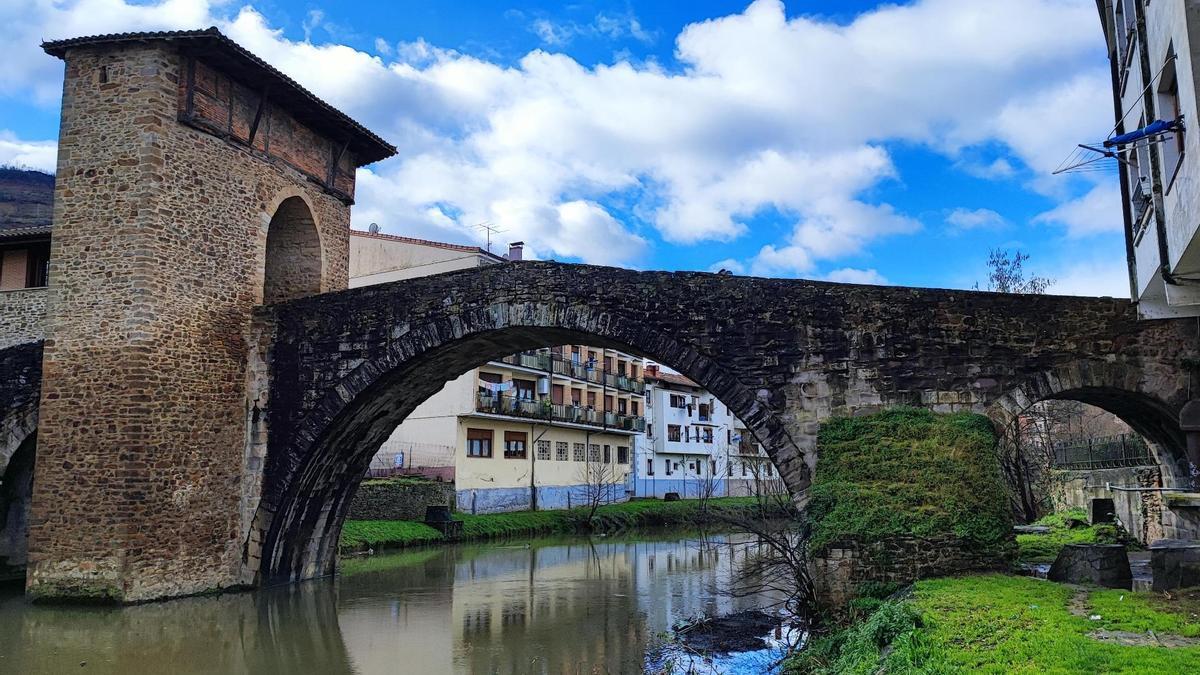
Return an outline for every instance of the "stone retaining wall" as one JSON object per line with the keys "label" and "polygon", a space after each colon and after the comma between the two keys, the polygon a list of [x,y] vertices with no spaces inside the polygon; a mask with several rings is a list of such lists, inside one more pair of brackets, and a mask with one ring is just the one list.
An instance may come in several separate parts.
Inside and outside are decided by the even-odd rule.
{"label": "stone retaining wall", "polygon": [[48,292],[47,288],[33,288],[16,290],[0,291],[0,349],[20,344],[41,341],[44,336],[43,326],[46,316],[46,301]]}
{"label": "stone retaining wall", "polygon": [[928,539],[913,537],[892,537],[875,542],[862,542],[855,540],[843,540],[830,545],[816,554],[810,564],[810,571],[819,604],[835,611],[842,609],[852,599],[858,596],[861,585],[867,582],[889,582],[907,584],[920,579],[969,572],[1004,570],[1010,566],[1015,547],[1010,551],[980,551],[951,536]]}
{"label": "stone retaining wall", "polygon": [[1164,537],[1162,492],[1153,491],[1133,492],[1107,489],[1106,485],[1147,488],[1162,487],[1163,482],[1160,470],[1157,466],[1068,471],[1055,471],[1056,493],[1054,497],[1056,509],[1080,507],[1088,511],[1093,499],[1113,499],[1116,514],[1121,524],[1135,539],[1144,544],[1149,544]]}
{"label": "stone retaining wall", "polygon": [[348,518],[358,520],[407,520],[424,521],[427,506],[442,505],[453,508],[455,503],[454,483],[405,479],[370,479],[361,484],[349,508]]}

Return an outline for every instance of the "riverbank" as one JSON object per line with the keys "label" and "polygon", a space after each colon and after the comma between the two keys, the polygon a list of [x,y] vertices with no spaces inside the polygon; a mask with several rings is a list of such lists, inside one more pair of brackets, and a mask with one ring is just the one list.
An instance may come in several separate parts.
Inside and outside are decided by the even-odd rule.
{"label": "riverbank", "polygon": [[[758,514],[768,518],[783,518],[792,515],[786,505],[770,499],[763,501],[753,497],[712,498],[706,502],[691,500],[667,502],[656,500],[641,500],[600,506],[593,516],[587,508],[551,511],[528,511],[483,515],[453,514],[453,519],[463,522],[463,535],[456,541],[477,541],[512,537],[587,532],[604,534],[653,527],[712,525],[724,523],[730,516],[741,517]],[[441,543],[446,539],[439,531],[421,522],[396,520],[348,520],[343,527],[340,543],[342,553],[378,549],[390,549]]]}
{"label": "riverbank", "polygon": [[1149,673],[1200,672],[1200,592],[1165,594],[1087,588],[1057,584],[1032,578],[995,574],[918,581],[909,592],[887,600],[864,598],[855,601],[857,619],[840,630],[817,639],[788,662],[788,673],[907,673],[980,672],[987,673],[1100,672]]}

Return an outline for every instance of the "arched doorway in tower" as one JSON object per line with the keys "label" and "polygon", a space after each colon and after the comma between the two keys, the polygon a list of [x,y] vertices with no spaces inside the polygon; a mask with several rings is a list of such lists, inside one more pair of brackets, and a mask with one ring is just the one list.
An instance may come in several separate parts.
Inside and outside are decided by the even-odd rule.
{"label": "arched doorway in tower", "polygon": [[309,205],[300,197],[294,196],[284,200],[276,210],[270,221],[267,234],[263,294],[263,304],[271,304],[314,295],[321,292],[322,268],[322,247],[315,220]]}
{"label": "arched doorway in tower", "polygon": [[23,580],[28,558],[28,534],[36,449],[36,430],[21,441],[7,461],[3,464],[4,457],[0,454],[0,581]]}

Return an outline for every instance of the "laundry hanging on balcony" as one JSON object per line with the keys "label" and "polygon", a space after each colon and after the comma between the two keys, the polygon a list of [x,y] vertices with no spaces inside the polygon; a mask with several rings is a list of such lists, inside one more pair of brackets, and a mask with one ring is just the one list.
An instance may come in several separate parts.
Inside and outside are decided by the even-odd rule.
{"label": "laundry hanging on balcony", "polygon": [[495,383],[493,382],[481,381],[479,385],[481,389],[485,389],[492,393],[501,393],[510,389],[515,385],[512,381]]}

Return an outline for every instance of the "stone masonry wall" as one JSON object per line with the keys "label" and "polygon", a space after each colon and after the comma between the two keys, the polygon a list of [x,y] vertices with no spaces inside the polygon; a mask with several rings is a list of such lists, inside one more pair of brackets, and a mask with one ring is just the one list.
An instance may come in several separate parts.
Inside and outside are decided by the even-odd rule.
{"label": "stone masonry wall", "polygon": [[272,306],[260,314],[272,337],[269,453],[263,491],[264,573],[271,578],[303,578],[331,570],[338,530],[352,493],[376,449],[403,417],[450,379],[491,358],[530,348],[576,342],[609,346],[653,358],[683,372],[728,405],[766,449],[790,490],[802,500],[815,461],[815,437],[821,421],[832,415],[868,412],[897,404],[985,412],[1001,423],[1043,397],[1066,396],[1104,406],[1164,447],[1183,452],[1176,416],[1189,395],[1189,375],[1180,365],[1197,354],[1197,325],[1188,321],[1138,321],[1134,306],[1123,300],[868,286],[692,273],[644,272],[546,262],[520,262],[366,287]]}
{"label": "stone masonry wall", "polygon": [[453,509],[455,502],[455,492],[453,483],[407,479],[375,479],[363,481],[355,495],[348,512],[348,518],[363,520],[399,520],[424,521],[427,506],[440,505]]}
{"label": "stone masonry wall", "polygon": [[278,204],[288,197],[302,197],[312,212],[324,251],[320,290],[338,290],[347,284],[349,206],[284,164],[254,155],[247,149],[180,122],[178,88],[185,60],[163,41],[74,48],[67,53],[58,162],[50,287],[54,294],[46,334],[39,442],[31,522],[28,590],[34,597],[87,596],[133,601],[219,589],[245,582],[241,564],[248,523],[242,497],[256,490],[236,487],[251,475],[244,467],[251,402],[246,401],[248,330],[252,308],[262,300],[267,226]]}
{"label": "stone masonry wall", "polygon": [[1054,497],[1056,508],[1078,507],[1088,510],[1093,499],[1101,498],[1113,500],[1117,517],[1128,533],[1142,543],[1147,545],[1163,537],[1162,512],[1163,508],[1162,493],[1155,491],[1131,491],[1109,490],[1105,486],[1109,484],[1128,488],[1143,487],[1148,488],[1163,487],[1159,466],[1085,470],[1054,471]]}
{"label": "stone masonry wall", "polygon": [[0,349],[19,344],[41,341],[44,336],[44,324],[46,316],[46,307],[48,292],[47,288],[33,288],[16,290],[0,291]]}
{"label": "stone masonry wall", "polygon": [[810,571],[819,604],[834,610],[844,609],[849,601],[858,596],[860,586],[867,582],[886,582],[908,584],[920,579],[958,574],[966,572],[1005,570],[1011,565],[1011,557],[971,549],[955,538],[950,536],[931,539],[912,537],[892,537],[875,542],[843,541],[832,544],[816,554],[810,564]]}

